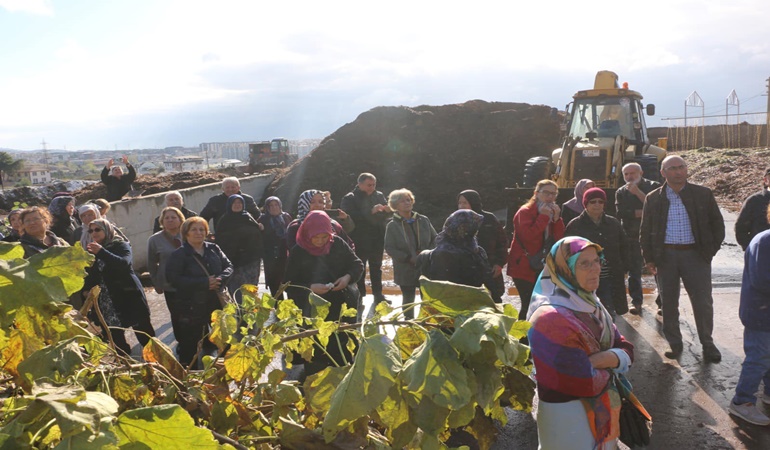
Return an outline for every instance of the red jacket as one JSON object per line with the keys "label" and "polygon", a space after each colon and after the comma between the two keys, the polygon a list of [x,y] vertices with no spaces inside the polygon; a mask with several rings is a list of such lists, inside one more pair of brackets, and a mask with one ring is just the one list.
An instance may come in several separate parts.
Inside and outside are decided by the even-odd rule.
{"label": "red jacket", "polygon": [[539,275],[530,268],[529,261],[525,255],[520,242],[525,246],[527,253],[531,255],[537,253],[544,244],[544,235],[546,227],[550,226],[550,235],[555,241],[564,237],[564,231],[565,227],[561,217],[555,222],[550,222],[549,216],[539,213],[536,202],[529,206],[524,206],[519,209],[513,218],[514,233],[508,257],[507,274],[513,278],[526,280],[534,283]]}

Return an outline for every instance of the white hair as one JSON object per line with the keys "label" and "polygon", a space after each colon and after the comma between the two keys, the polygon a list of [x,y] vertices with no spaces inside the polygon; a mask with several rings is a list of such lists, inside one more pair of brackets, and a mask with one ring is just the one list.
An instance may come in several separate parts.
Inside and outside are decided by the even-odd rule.
{"label": "white hair", "polygon": [[240,183],[237,177],[227,177],[222,180],[222,185],[224,186],[225,184],[232,183],[237,184],[235,185],[240,186]]}
{"label": "white hair", "polygon": [[166,193],[164,197],[164,199],[166,199],[171,196],[178,196],[181,198],[183,198],[180,192],[178,191],[171,191],[167,193]]}
{"label": "white hair", "polygon": [[626,170],[626,169],[630,167],[634,167],[638,169],[641,173],[643,170],[641,166],[641,165],[635,162],[631,162],[626,164],[622,167],[621,172]]}

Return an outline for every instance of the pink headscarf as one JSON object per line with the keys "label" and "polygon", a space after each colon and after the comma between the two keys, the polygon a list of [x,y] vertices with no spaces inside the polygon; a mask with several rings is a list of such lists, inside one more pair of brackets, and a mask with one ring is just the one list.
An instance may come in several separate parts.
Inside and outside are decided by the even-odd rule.
{"label": "pink headscarf", "polygon": [[316,210],[309,212],[300,226],[297,233],[297,244],[313,256],[320,256],[328,254],[332,245],[332,238],[324,246],[320,247],[315,246],[312,242],[312,238],[320,234],[325,234],[334,235],[334,231],[331,224],[331,219],[325,212]]}

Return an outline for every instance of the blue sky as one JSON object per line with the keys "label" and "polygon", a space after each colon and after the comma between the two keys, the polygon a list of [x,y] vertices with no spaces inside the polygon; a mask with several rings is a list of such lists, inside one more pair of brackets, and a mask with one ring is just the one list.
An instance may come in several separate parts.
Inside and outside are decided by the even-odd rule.
{"label": "blue sky", "polygon": [[194,146],[202,142],[324,137],[375,106],[454,104],[474,99],[542,104],[563,108],[575,91],[591,87],[596,70],[611,69],[658,108],[648,125],[662,125],[661,118],[683,116],[685,98],[696,89],[706,104],[706,114],[725,114],[725,97],[735,88],[741,103],[741,112],[766,111],[766,80],[770,75],[770,2],[757,0],[712,1],[670,0],[573,2],[560,0],[520,5],[507,1],[448,2],[392,0],[388,2],[320,1],[70,0],[0,0],[0,148],[37,149],[44,138],[51,148],[77,149]]}

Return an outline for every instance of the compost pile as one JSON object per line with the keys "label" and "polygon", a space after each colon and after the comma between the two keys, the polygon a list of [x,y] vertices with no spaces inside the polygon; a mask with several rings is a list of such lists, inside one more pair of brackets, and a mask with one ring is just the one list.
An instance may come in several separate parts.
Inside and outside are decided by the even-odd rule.
{"label": "compost pile", "polygon": [[379,190],[386,194],[397,188],[409,188],[416,196],[415,210],[429,216],[437,227],[456,207],[456,195],[464,189],[475,189],[481,194],[485,209],[495,211],[507,207],[506,188],[521,182],[524,163],[532,156],[549,155],[559,144],[559,125],[561,118],[548,106],[473,100],[462,104],[438,106],[400,107],[378,107],[363,113],[353,122],[345,125],[323,140],[313,152],[277,176],[266,194],[281,197],[286,211],[296,211],[296,201],[301,192],[311,188],[331,191],[336,207],[342,197],[355,186],[357,176],[364,171],[377,175]]}

